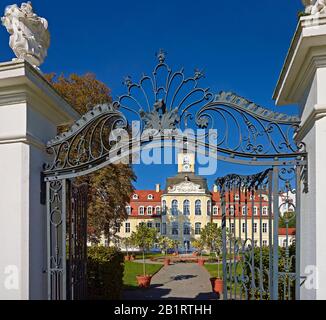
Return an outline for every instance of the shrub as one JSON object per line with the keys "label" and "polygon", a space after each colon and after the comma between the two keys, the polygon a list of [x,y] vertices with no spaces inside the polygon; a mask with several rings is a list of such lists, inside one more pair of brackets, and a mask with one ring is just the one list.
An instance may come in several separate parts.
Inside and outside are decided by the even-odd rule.
{"label": "shrub", "polygon": [[117,248],[111,247],[107,248],[107,247],[100,246],[98,247],[92,247],[88,248],[88,261],[87,268],[88,282],[87,280],[88,288],[88,298],[94,300],[111,300],[120,299],[123,287],[124,259],[123,254]]}

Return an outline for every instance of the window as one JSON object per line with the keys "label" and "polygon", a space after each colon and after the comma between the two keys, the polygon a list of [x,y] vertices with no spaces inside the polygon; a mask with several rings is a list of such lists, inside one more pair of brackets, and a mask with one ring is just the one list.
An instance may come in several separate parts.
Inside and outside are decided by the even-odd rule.
{"label": "window", "polygon": [[247,208],[248,207],[244,206],[242,208],[242,215],[245,216],[247,215]]}
{"label": "window", "polygon": [[257,233],[257,223],[254,223],[253,228],[254,233]]}
{"label": "window", "polygon": [[130,227],[130,223],[127,223],[126,221],[125,226],[125,233],[130,233],[131,231]]}
{"label": "window", "polygon": [[233,216],[234,216],[234,211],[235,213],[234,206],[230,206],[229,211],[230,215]]}
{"label": "window", "polygon": [[130,206],[126,206],[126,211],[127,215],[131,215],[131,207]]}
{"label": "window", "polygon": [[162,223],[162,235],[166,235],[167,233],[167,227],[166,223]]}
{"label": "window", "polygon": [[148,207],[147,208],[147,215],[152,215],[153,213],[153,208],[154,207],[150,206]]}
{"label": "window", "polygon": [[153,198],[154,198],[152,194],[149,194],[147,198],[149,199],[147,200],[153,200]]}
{"label": "window", "polygon": [[256,246],[256,248],[258,244],[258,240],[255,240],[254,242],[254,246]]}
{"label": "window", "polygon": [[201,231],[201,223],[196,223],[195,226],[195,235],[200,235]]}
{"label": "window", "polygon": [[188,223],[184,223],[184,227],[183,232],[184,235],[190,235],[190,224]]}
{"label": "window", "polygon": [[162,215],[166,215],[166,202],[164,199],[162,202]]}
{"label": "window", "polygon": [[161,231],[161,224],[160,223],[156,223],[155,226],[156,229],[159,234]]}
{"label": "window", "polygon": [[183,215],[188,216],[190,215],[190,202],[189,200],[185,200],[183,204]]}
{"label": "window", "polygon": [[286,247],[288,243],[287,239],[284,239],[283,242],[283,247]]}
{"label": "window", "polygon": [[212,206],[211,200],[208,200],[207,203],[207,215],[210,216],[211,216]]}
{"label": "window", "polygon": [[262,215],[263,215],[267,216],[268,214],[268,207],[263,207],[263,210]]}
{"label": "window", "polygon": [[218,215],[218,208],[219,207],[215,206],[213,208],[213,215],[216,216]]}
{"label": "window", "polygon": [[267,233],[267,223],[263,223],[262,226],[262,231],[263,233]]}
{"label": "window", "polygon": [[161,213],[161,209],[160,206],[157,206],[155,210],[155,214],[158,215],[162,214]]}
{"label": "window", "polygon": [[152,228],[153,226],[152,222],[148,222],[147,225],[148,228]]}
{"label": "window", "polygon": [[254,210],[254,216],[257,216],[258,214],[258,209],[255,205]]}
{"label": "window", "polygon": [[173,216],[177,216],[178,214],[178,202],[177,200],[173,200],[172,203],[172,210],[171,212]]}
{"label": "window", "polygon": [[144,215],[144,207],[142,206],[140,206],[138,210],[139,215]]}
{"label": "window", "polygon": [[138,195],[136,194],[134,194],[133,197],[134,200],[137,200],[138,199]]}
{"label": "window", "polygon": [[242,233],[245,233],[246,231],[246,223],[243,223],[242,226]]}
{"label": "window", "polygon": [[177,235],[179,234],[179,230],[177,229],[179,229],[178,224],[179,223],[173,222],[172,225],[172,235]]}
{"label": "window", "polygon": [[140,222],[139,225],[140,226],[144,226],[146,224],[144,222]]}
{"label": "window", "polygon": [[267,245],[267,240],[263,240],[263,246],[266,247]]}
{"label": "window", "polygon": [[201,215],[201,200],[196,200],[195,205],[195,215]]}
{"label": "window", "polygon": [[239,194],[236,194],[235,196],[235,200],[239,200],[240,199]]}
{"label": "window", "polygon": [[231,226],[230,230],[231,228],[231,233],[234,233],[235,231],[235,227],[234,223],[231,223],[230,227]]}

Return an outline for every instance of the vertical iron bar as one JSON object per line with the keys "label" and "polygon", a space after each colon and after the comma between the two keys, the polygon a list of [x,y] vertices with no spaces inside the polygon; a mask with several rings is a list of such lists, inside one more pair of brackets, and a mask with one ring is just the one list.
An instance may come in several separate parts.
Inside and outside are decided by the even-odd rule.
{"label": "vertical iron bar", "polygon": [[278,300],[278,284],[279,275],[278,270],[279,256],[278,249],[279,251],[278,238],[279,216],[279,186],[278,188],[279,180],[279,169],[276,165],[273,168],[273,216],[274,220],[273,225],[273,285],[272,300]]}
{"label": "vertical iron bar", "polygon": [[62,230],[61,234],[62,238],[62,268],[63,269],[62,274],[62,300],[66,300],[67,296],[66,293],[67,289],[66,282],[67,276],[66,259],[67,261],[66,252],[66,216],[67,196],[67,180],[65,179],[63,180],[62,181]]}
{"label": "vertical iron bar", "polygon": [[51,279],[52,281],[51,262],[51,225],[50,216],[51,212],[50,203],[50,182],[46,182],[46,198],[47,218],[46,216],[47,222],[47,283],[48,287],[47,290],[48,296],[48,300],[52,300],[52,284]]}
{"label": "vertical iron bar", "polygon": [[263,233],[262,226],[263,228],[262,221],[262,210],[263,212],[262,203],[262,185],[261,185],[264,182],[260,182],[262,183],[259,185],[259,215],[260,227],[259,225],[260,233],[259,235],[260,239],[260,277],[259,281],[260,281],[259,285],[260,291],[260,300],[264,299],[263,298],[263,271],[264,273],[263,266],[263,260],[262,256],[263,244]]}
{"label": "vertical iron bar", "polygon": [[273,245],[272,247],[273,239],[273,228],[272,221],[273,223],[272,214],[272,202],[273,198],[272,195],[273,191],[272,186],[273,176],[273,172],[272,169],[269,173],[268,178],[268,219],[269,227],[268,225],[269,238],[268,242],[269,252],[269,298],[271,299],[273,288],[273,280],[272,282],[273,276]]}
{"label": "vertical iron bar", "polygon": [[300,276],[301,272],[300,267],[300,260],[301,240],[300,236],[301,226],[301,173],[302,167],[298,165],[296,168],[296,193],[295,197],[296,205],[295,211],[296,215],[296,226],[295,243],[296,247],[295,266],[295,275],[296,273],[295,282],[295,298],[296,300],[300,300]]}
{"label": "vertical iron bar", "polygon": [[223,265],[223,298],[224,300],[228,300],[227,279],[227,247],[226,226],[226,218],[225,197],[225,180],[224,182],[221,191],[221,197],[222,217],[222,233],[223,251],[222,255]]}
{"label": "vertical iron bar", "polygon": [[251,284],[252,288],[252,299],[255,300],[256,289],[255,276],[255,230],[255,216],[254,212],[255,204],[255,188],[256,187],[252,186],[251,193],[251,198],[252,196],[251,203],[251,224],[252,224],[251,228],[252,248],[252,258],[251,262],[252,274],[252,280]]}

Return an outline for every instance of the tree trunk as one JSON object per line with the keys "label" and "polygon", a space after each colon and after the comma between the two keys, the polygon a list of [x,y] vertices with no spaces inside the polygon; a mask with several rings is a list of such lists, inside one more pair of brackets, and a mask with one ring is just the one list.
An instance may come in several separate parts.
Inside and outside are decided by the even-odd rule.
{"label": "tree trunk", "polygon": [[145,250],[143,250],[143,271],[145,277],[146,275],[146,270],[145,255]]}

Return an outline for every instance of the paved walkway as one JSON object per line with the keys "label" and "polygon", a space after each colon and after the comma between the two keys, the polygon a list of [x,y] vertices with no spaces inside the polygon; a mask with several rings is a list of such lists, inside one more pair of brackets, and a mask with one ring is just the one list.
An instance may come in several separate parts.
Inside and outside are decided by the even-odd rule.
{"label": "paved walkway", "polygon": [[177,300],[181,299],[200,300],[217,300],[217,295],[212,292],[210,281],[210,276],[206,269],[196,264],[188,263],[178,263],[163,268],[153,277],[150,289],[141,289],[129,290],[124,292],[124,300],[156,300],[160,299]]}

